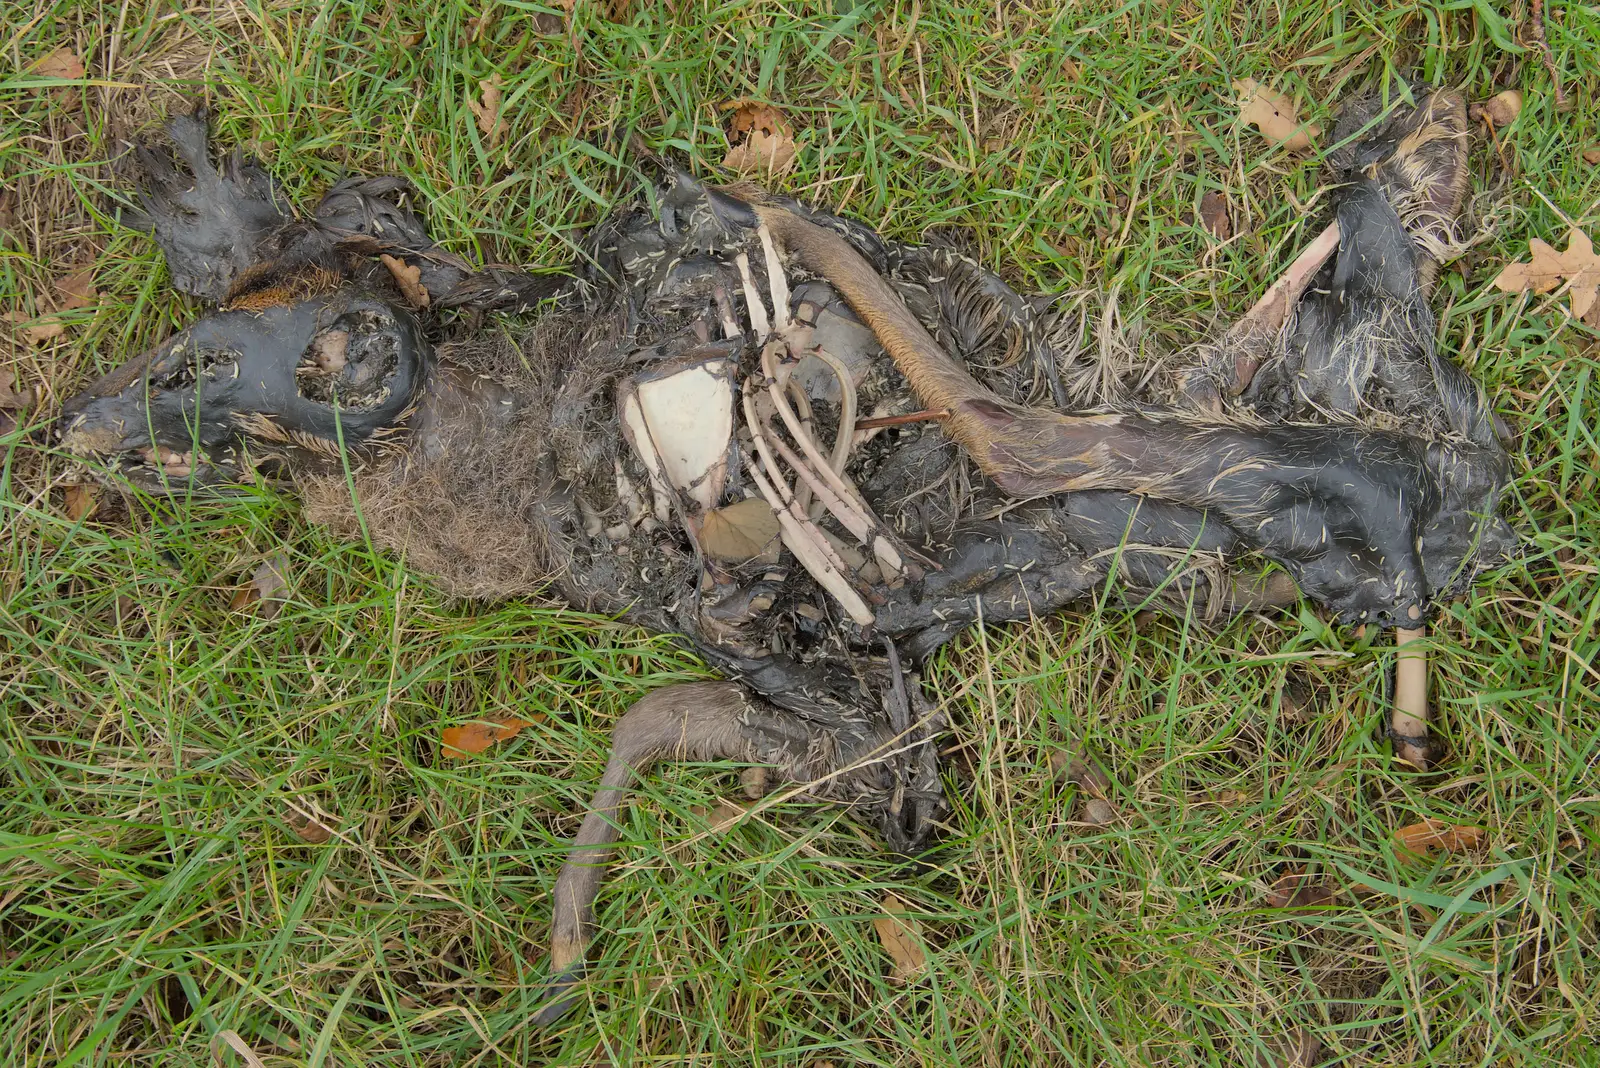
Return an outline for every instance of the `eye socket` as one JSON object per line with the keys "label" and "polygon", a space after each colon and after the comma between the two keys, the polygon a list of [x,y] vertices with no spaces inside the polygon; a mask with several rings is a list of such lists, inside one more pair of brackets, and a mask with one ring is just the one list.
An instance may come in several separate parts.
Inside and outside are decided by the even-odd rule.
{"label": "eye socket", "polygon": [[161,390],[178,390],[193,389],[200,375],[212,380],[238,377],[240,353],[233,349],[206,347],[187,348],[181,339],[169,349],[165,357],[172,365],[151,377],[152,385]]}

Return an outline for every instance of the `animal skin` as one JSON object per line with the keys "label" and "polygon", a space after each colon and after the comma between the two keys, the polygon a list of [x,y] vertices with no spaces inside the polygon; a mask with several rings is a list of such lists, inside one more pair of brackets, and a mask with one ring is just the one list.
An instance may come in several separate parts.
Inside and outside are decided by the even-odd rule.
{"label": "animal skin", "polygon": [[[574,606],[679,636],[730,680],[665,687],[638,701],[614,728],[612,758],[554,891],[550,1023],[572,1005],[591,935],[594,905],[628,785],[656,761],[727,758],[765,766],[819,798],[846,804],[899,852],[920,850],[945,809],[934,741],[942,725],[914,671],[967,625],[1039,617],[1113,588],[1124,601],[1208,620],[1310,600],[1343,621],[1411,628],[1516,548],[1498,508],[1510,474],[1499,424],[1472,381],[1436,350],[1427,294],[1466,190],[1466,110],[1456,94],[1419,92],[1417,107],[1350,106],[1338,132],[1336,233],[1254,312],[1161,377],[1081,356],[1071,302],[1027,299],[952,250],[890,242],[858,223],[749,187],[715,189],[671,171],[651,207],[625,207],[599,223],[567,280],[503,266],[479,270],[434,248],[399,178],[353,179],[334,187],[308,220],[291,219],[264,170],[240,158],[212,167],[200,114],[169,123],[170,148],[142,145],[141,222],[166,252],[175,286],[219,304],[198,323],[69,400],[59,424],[62,446],[145,488],[225,484],[245,471],[276,470],[294,480],[312,520],[359,537],[352,484],[369,534],[462,598],[554,593]],[[524,311],[553,296],[517,345],[441,314],[448,309]],[[1424,758],[1420,720],[1397,717],[1397,746]],[[181,478],[159,459],[184,453]]]}

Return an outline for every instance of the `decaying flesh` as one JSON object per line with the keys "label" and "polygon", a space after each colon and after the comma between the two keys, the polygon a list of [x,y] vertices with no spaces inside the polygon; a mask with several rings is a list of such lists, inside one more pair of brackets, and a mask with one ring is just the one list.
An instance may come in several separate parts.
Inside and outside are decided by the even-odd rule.
{"label": "decaying flesh", "polygon": [[[1427,292],[1466,188],[1464,108],[1452,93],[1419,94],[1422,104],[1387,114],[1352,106],[1335,176],[1343,182],[1334,223],[1254,311],[1167,375],[1085,353],[1082,301],[1030,301],[952,250],[896,244],[855,223],[749,188],[715,190],[677,174],[648,208],[622,209],[595,228],[574,282],[518,344],[439,323],[441,308],[524,306],[550,289],[541,276],[468,266],[435,250],[394,178],[341,183],[306,222],[287,218],[265,173],[237,159],[217,172],[192,124],[171,130],[178,157],[144,150],[145,216],[180,282],[222,306],[177,340],[117,371],[70,404],[61,426],[68,449],[105,458],[181,452],[203,473],[270,453],[287,460],[313,520],[358,535],[353,483],[367,534],[465,597],[511,596],[554,587],[570,604],[682,636],[733,681],[670,687],[641,700],[617,725],[614,754],[557,885],[552,1020],[570,1001],[589,939],[594,900],[630,779],[656,760],[730,758],[770,765],[812,795],[849,804],[898,851],[918,850],[943,810],[931,714],[912,671],[923,658],[980,618],[991,623],[1046,615],[1113,586],[1126,601],[1211,620],[1309,598],[1342,620],[1419,630],[1436,601],[1460,593],[1515,545],[1497,511],[1508,473],[1497,424],[1471,381],[1435,350]],[[1394,729],[1399,753],[1426,763],[1425,662],[1409,648],[1400,659]],[[373,300],[385,331],[406,335],[416,358],[371,361],[372,342],[330,312]],[[384,256],[417,271],[428,301],[394,284]],[[228,390],[230,366],[263,369],[256,392]],[[273,316],[304,325],[262,336]]]}

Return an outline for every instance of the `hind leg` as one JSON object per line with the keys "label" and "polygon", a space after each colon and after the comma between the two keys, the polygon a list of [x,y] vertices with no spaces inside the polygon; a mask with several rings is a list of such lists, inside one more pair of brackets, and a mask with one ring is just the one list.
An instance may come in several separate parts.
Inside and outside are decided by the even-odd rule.
{"label": "hind leg", "polygon": [[634,704],[612,729],[613,752],[554,888],[548,1004],[534,1019],[537,1026],[551,1025],[571,1009],[593,931],[594,903],[620,833],[619,815],[631,783],[660,761],[738,760],[771,768],[768,778],[812,785],[814,795],[887,809],[895,803],[894,777],[887,761],[900,742],[880,717],[841,717],[825,724],[761,701],[736,682],[699,682],[669,686],[652,692]]}

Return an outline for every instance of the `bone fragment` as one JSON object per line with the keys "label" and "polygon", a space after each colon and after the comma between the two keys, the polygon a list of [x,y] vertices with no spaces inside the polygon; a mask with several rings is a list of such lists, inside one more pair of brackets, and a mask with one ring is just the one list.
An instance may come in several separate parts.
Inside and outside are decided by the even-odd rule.
{"label": "bone fragment", "polygon": [[1426,638],[1426,628],[1409,629],[1396,628],[1397,655],[1393,709],[1390,724],[1396,755],[1422,770],[1428,769],[1429,758],[1427,744],[1429,710],[1427,698],[1428,678],[1426,651],[1420,648],[1407,646]]}
{"label": "bone fragment", "polygon": [[747,255],[740,252],[734,259],[740,275],[748,312],[755,338],[758,343],[763,343],[772,335],[772,329],[762,300],[754,282]]}

